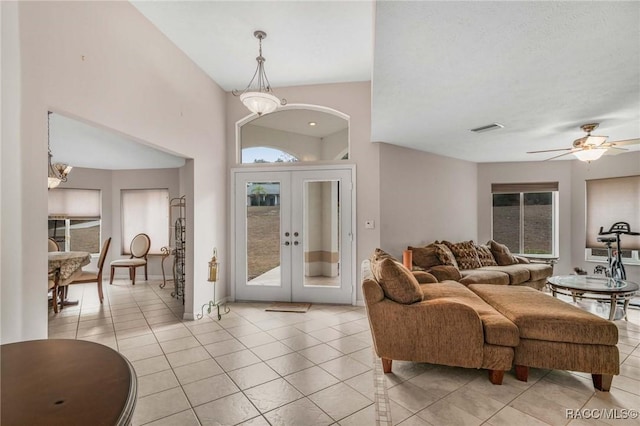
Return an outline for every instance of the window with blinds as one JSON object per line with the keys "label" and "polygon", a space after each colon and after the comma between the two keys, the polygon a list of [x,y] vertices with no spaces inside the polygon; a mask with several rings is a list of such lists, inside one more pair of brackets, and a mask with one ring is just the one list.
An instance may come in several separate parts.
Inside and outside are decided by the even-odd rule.
{"label": "window with blinds", "polygon": [[[586,180],[586,237],[585,244],[587,260],[604,261],[607,257],[607,251],[603,243],[597,241],[599,231],[601,227],[606,231],[616,222],[625,222],[629,223],[631,231],[640,232],[640,176],[622,177],[590,180]],[[621,254],[624,263],[639,264],[640,236],[623,235],[621,237]]]}
{"label": "window with blinds", "polygon": [[535,183],[504,183],[492,184],[492,239],[509,247],[511,251],[519,254],[540,257],[556,257],[558,252],[557,243],[558,239],[557,212],[558,182],[537,182]]}
{"label": "window with blinds", "polygon": [[169,245],[169,189],[140,189],[130,190],[121,190],[122,236],[122,254],[130,254],[130,245],[133,238],[140,233],[145,233],[150,237],[151,243],[149,254],[161,254],[161,248]]}
{"label": "window with blinds", "polygon": [[101,190],[81,189],[57,188],[48,191],[48,236],[56,241],[63,251],[86,251],[92,253],[99,253],[101,246]]}

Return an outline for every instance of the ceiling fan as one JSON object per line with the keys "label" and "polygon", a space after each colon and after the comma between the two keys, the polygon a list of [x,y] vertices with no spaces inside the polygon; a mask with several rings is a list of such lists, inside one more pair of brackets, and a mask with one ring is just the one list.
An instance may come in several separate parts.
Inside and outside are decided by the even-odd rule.
{"label": "ceiling fan", "polygon": [[546,161],[558,158],[566,155],[573,154],[581,161],[590,162],[598,159],[606,152],[610,154],[620,153],[628,150],[619,146],[636,144],[640,144],[640,139],[634,139],[606,142],[608,136],[595,136],[590,133],[599,126],[599,123],[584,124],[580,128],[588,134],[581,138],[574,140],[571,148],[565,148],[527,152],[528,154],[549,152],[568,151],[559,155],[546,159]]}

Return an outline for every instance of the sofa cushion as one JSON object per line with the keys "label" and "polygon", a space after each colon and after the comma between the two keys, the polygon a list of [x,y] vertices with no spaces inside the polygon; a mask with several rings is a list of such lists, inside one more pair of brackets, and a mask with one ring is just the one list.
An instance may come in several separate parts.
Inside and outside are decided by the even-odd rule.
{"label": "sofa cushion", "polygon": [[429,273],[436,277],[438,281],[443,281],[448,280],[459,281],[462,276],[460,271],[456,267],[449,265],[440,265],[432,267],[428,271]]}
{"label": "sofa cushion", "polygon": [[519,335],[517,327],[509,320],[502,315],[479,297],[464,286],[454,281],[446,281],[441,283],[422,285],[423,295],[424,300],[442,299],[453,301],[464,304],[472,308],[478,313],[483,325],[485,342],[489,344],[514,347],[518,345],[519,341]]}
{"label": "sofa cushion", "polygon": [[415,247],[409,246],[408,249],[412,251],[412,260],[414,265],[427,270],[433,266],[440,265],[441,263],[436,252],[436,244],[430,244],[423,247]]}
{"label": "sofa cushion", "polygon": [[456,243],[451,243],[447,241],[442,242],[449,247],[455,258],[460,270],[479,268],[481,266],[476,249],[475,245],[473,241],[467,241]]}
{"label": "sofa cushion", "polygon": [[371,262],[378,261],[388,258],[393,260],[399,262],[399,260],[395,258],[395,257],[383,250],[379,248],[374,249],[374,253],[371,258]]}
{"label": "sofa cushion", "polygon": [[481,266],[496,266],[498,265],[489,247],[485,245],[476,245],[476,249]]}
{"label": "sofa cushion", "polygon": [[461,277],[458,281],[465,285],[472,284],[486,284],[509,285],[510,282],[510,278],[508,274],[497,270],[490,270],[483,268],[478,269],[461,271]]}
{"label": "sofa cushion", "polygon": [[500,272],[505,273],[509,276],[509,284],[514,285],[518,285],[530,280],[530,276],[529,265],[517,264],[512,265],[498,266],[494,266],[482,267],[481,270],[492,271],[496,271]]}
{"label": "sofa cushion", "polygon": [[614,323],[606,320],[539,291],[524,286],[508,287],[476,284],[468,287],[477,294],[499,312],[516,324],[519,329],[521,338],[526,339],[596,345],[616,345],[618,341],[618,330]]}
{"label": "sofa cushion", "polygon": [[439,260],[442,265],[446,265],[453,266],[458,269],[458,265],[455,256],[446,244],[435,244],[436,248],[436,253]]}
{"label": "sofa cushion", "polygon": [[515,256],[512,255],[509,249],[506,245],[498,243],[492,240],[487,243],[498,265],[502,266],[507,265],[517,264],[518,262]]}
{"label": "sofa cushion", "polygon": [[400,263],[389,258],[377,258],[374,253],[371,260],[371,272],[373,276],[382,288],[386,297],[398,303],[408,304],[422,301],[422,292],[418,282],[411,272]]}

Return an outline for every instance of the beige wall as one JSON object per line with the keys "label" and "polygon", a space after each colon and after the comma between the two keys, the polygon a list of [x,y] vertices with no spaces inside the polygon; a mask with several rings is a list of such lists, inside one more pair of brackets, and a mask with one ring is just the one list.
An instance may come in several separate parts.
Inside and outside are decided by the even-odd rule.
{"label": "beige wall", "polygon": [[[12,191],[5,192],[5,181],[3,177],[2,203],[12,203],[12,210],[3,210],[2,225],[12,227],[12,251],[2,250],[2,342],[47,337],[47,295],[42,289],[42,280],[47,270],[46,249],[39,236],[46,234],[47,199],[46,194],[46,117],[49,110],[114,130],[164,150],[193,159],[193,199],[189,201],[194,215],[193,227],[198,229],[192,253],[188,257],[185,317],[189,317],[212,297],[212,288],[206,281],[206,265],[214,244],[225,251],[227,208],[226,200],[227,182],[225,127],[225,93],[128,2],[25,2],[7,5],[3,1],[3,48],[7,34],[10,49],[2,52],[3,69],[19,70],[21,78],[20,93],[7,99],[9,106],[20,111],[19,117],[9,117],[16,137],[15,124],[19,122],[19,135],[11,141],[12,155],[2,158],[2,170],[12,170]],[[4,264],[14,265],[6,274]],[[3,122],[6,106],[3,92]],[[10,12],[17,6],[17,14]]]}
{"label": "beige wall", "polygon": [[[595,263],[584,261],[585,225],[585,179],[635,175],[640,174],[640,153],[628,153],[615,156],[605,156],[595,162],[587,163],[576,160],[542,162],[488,163],[478,164],[478,237],[480,241],[487,241],[491,236],[491,183],[555,181],[559,182],[559,261],[554,270],[555,274],[570,274],[576,265],[592,273]],[[625,266],[629,280],[639,281],[640,273],[640,266]]]}
{"label": "beige wall", "polygon": [[469,162],[417,151],[388,144],[380,143],[380,230],[381,248],[401,259],[403,249],[410,245],[423,245],[438,240],[460,241],[477,239],[477,192],[476,188],[477,164]]}
{"label": "beige wall", "polygon": [[[359,266],[362,260],[369,257],[375,247],[379,246],[380,238],[379,226],[375,230],[364,229],[364,220],[371,219],[380,222],[379,207],[379,166],[378,145],[371,143],[370,82],[361,82],[280,88],[275,89],[276,95],[286,98],[289,105],[296,104],[317,105],[332,108],[350,116],[350,161],[340,161],[339,164],[356,164],[356,210],[356,234],[357,238],[356,275],[356,299],[362,302],[362,294],[359,283]],[[236,164],[235,148],[236,144],[236,123],[250,115],[237,97],[227,93],[227,143],[230,148],[227,159],[230,168]],[[232,192],[228,192],[228,199],[231,200]]]}

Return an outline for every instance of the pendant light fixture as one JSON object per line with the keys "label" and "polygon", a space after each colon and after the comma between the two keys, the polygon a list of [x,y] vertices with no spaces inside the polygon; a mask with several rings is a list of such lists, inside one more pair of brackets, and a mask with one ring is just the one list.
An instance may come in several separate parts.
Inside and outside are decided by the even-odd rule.
{"label": "pendant light fixture", "polygon": [[253,34],[259,41],[259,56],[255,58],[258,63],[256,70],[251,80],[247,86],[243,91],[233,90],[232,94],[239,97],[242,102],[251,112],[255,113],[259,116],[275,111],[278,107],[287,103],[286,99],[281,100],[274,95],[264,69],[264,63],[266,60],[262,55],[262,41],[267,35],[265,31],[257,30]]}
{"label": "pendant light fixture", "polygon": [[52,113],[51,111],[48,111],[47,123],[47,127],[48,157],[48,189],[52,189],[57,187],[61,182],[66,182],[68,173],[71,171],[72,167],[68,165],[60,163],[52,163],[52,155],[50,147],[50,117]]}

